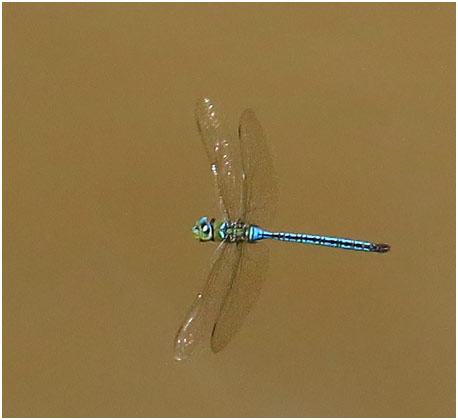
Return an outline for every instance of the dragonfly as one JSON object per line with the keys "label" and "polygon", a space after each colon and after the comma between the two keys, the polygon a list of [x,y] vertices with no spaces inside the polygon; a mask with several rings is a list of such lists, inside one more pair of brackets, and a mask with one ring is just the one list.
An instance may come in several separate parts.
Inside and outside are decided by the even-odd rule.
{"label": "dragonfly", "polygon": [[217,218],[202,217],[192,228],[193,236],[201,242],[213,242],[217,244],[209,274],[204,287],[196,297],[175,337],[174,356],[176,360],[188,360],[202,343],[209,340],[212,351],[216,353],[224,349],[237,332],[259,296],[268,264],[268,249],[263,241],[268,239],[374,253],[386,253],[391,249],[388,244],[310,234],[267,231],[260,227],[270,222],[276,208],[278,192],[272,161],[262,127],[252,109],[245,110],[240,117],[237,135],[228,130],[213,101],[209,98],[203,98],[197,101],[195,113],[198,128],[216,183],[218,210]]}

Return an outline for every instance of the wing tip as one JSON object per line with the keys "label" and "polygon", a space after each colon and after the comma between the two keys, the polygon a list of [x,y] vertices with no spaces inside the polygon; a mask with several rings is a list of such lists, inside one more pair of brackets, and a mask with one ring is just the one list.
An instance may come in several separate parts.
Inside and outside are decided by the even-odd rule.
{"label": "wing tip", "polygon": [[213,101],[211,97],[207,96],[201,96],[203,97],[199,97],[196,102],[196,107],[203,107],[207,108],[208,106],[213,105]]}

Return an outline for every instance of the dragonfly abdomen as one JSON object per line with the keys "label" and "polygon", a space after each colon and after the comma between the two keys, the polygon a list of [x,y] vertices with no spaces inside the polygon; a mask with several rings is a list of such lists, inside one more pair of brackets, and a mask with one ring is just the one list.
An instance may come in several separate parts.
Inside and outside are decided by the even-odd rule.
{"label": "dragonfly abdomen", "polygon": [[323,246],[339,248],[357,251],[374,252],[383,253],[389,251],[389,245],[383,244],[378,244],[370,242],[350,239],[327,236],[284,232],[268,232],[258,228],[260,232],[256,232],[256,240],[265,239],[273,239],[283,241],[299,243],[303,243]]}

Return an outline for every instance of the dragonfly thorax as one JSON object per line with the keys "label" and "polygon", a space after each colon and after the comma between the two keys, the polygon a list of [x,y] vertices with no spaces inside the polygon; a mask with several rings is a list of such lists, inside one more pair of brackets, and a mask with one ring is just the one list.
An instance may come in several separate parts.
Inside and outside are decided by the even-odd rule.
{"label": "dragonfly thorax", "polygon": [[234,222],[228,221],[218,221],[214,219],[208,219],[207,217],[203,217],[192,227],[192,231],[196,239],[200,240],[202,242],[214,241],[219,242],[225,241],[232,242],[253,242],[252,233],[254,226],[238,221]]}

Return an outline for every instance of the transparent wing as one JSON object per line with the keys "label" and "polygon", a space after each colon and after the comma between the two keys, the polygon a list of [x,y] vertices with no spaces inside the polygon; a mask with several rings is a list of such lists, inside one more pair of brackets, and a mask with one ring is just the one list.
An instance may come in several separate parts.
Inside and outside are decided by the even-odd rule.
{"label": "transparent wing", "polygon": [[243,112],[240,118],[239,131],[239,135],[244,176],[243,187],[243,203],[242,207],[245,211],[242,215],[242,220],[247,223],[262,225],[267,224],[271,219],[276,209],[278,197],[278,190],[271,156],[268,149],[263,130],[253,111],[249,109]]}
{"label": "transparent wing", "polygon": [[239,140],[229,135],[229,131],[225,128],[212,101],[208,97],[197,101],[195,113],[198,127],[207,155],[209,159],[212,171],[216,177],[216,181],[219,193],[219,199],[222,203],[227,217],[231,220],[237,220],[242,214],[242,171],[242,165]]}
{"label": "transparent wing", "polygon": [[218,352],[225,347],[240,328],[245,318],[258,298],[264,281],[268,263],[268,248],[262,243],[249,244],[245,243],[240,243],[236,245],[240,254],[240,259],[233,273],[230,284],[228,285],[227,292],[212,333],[211,342],[211,347],[214,352]]}
{"label": "transparent wing", "polygon": [[200,344],[209,338],[222,304],[224,298],[231,283],[234,273],[237,269],[241,255],[239,247],[233,244],[222,242],[215,251],[213,263],[204,288],[196,297],[186,316],[184,321],[175,338],[175,349],[174,356],[176,360],[181,360],[188,359]]}

